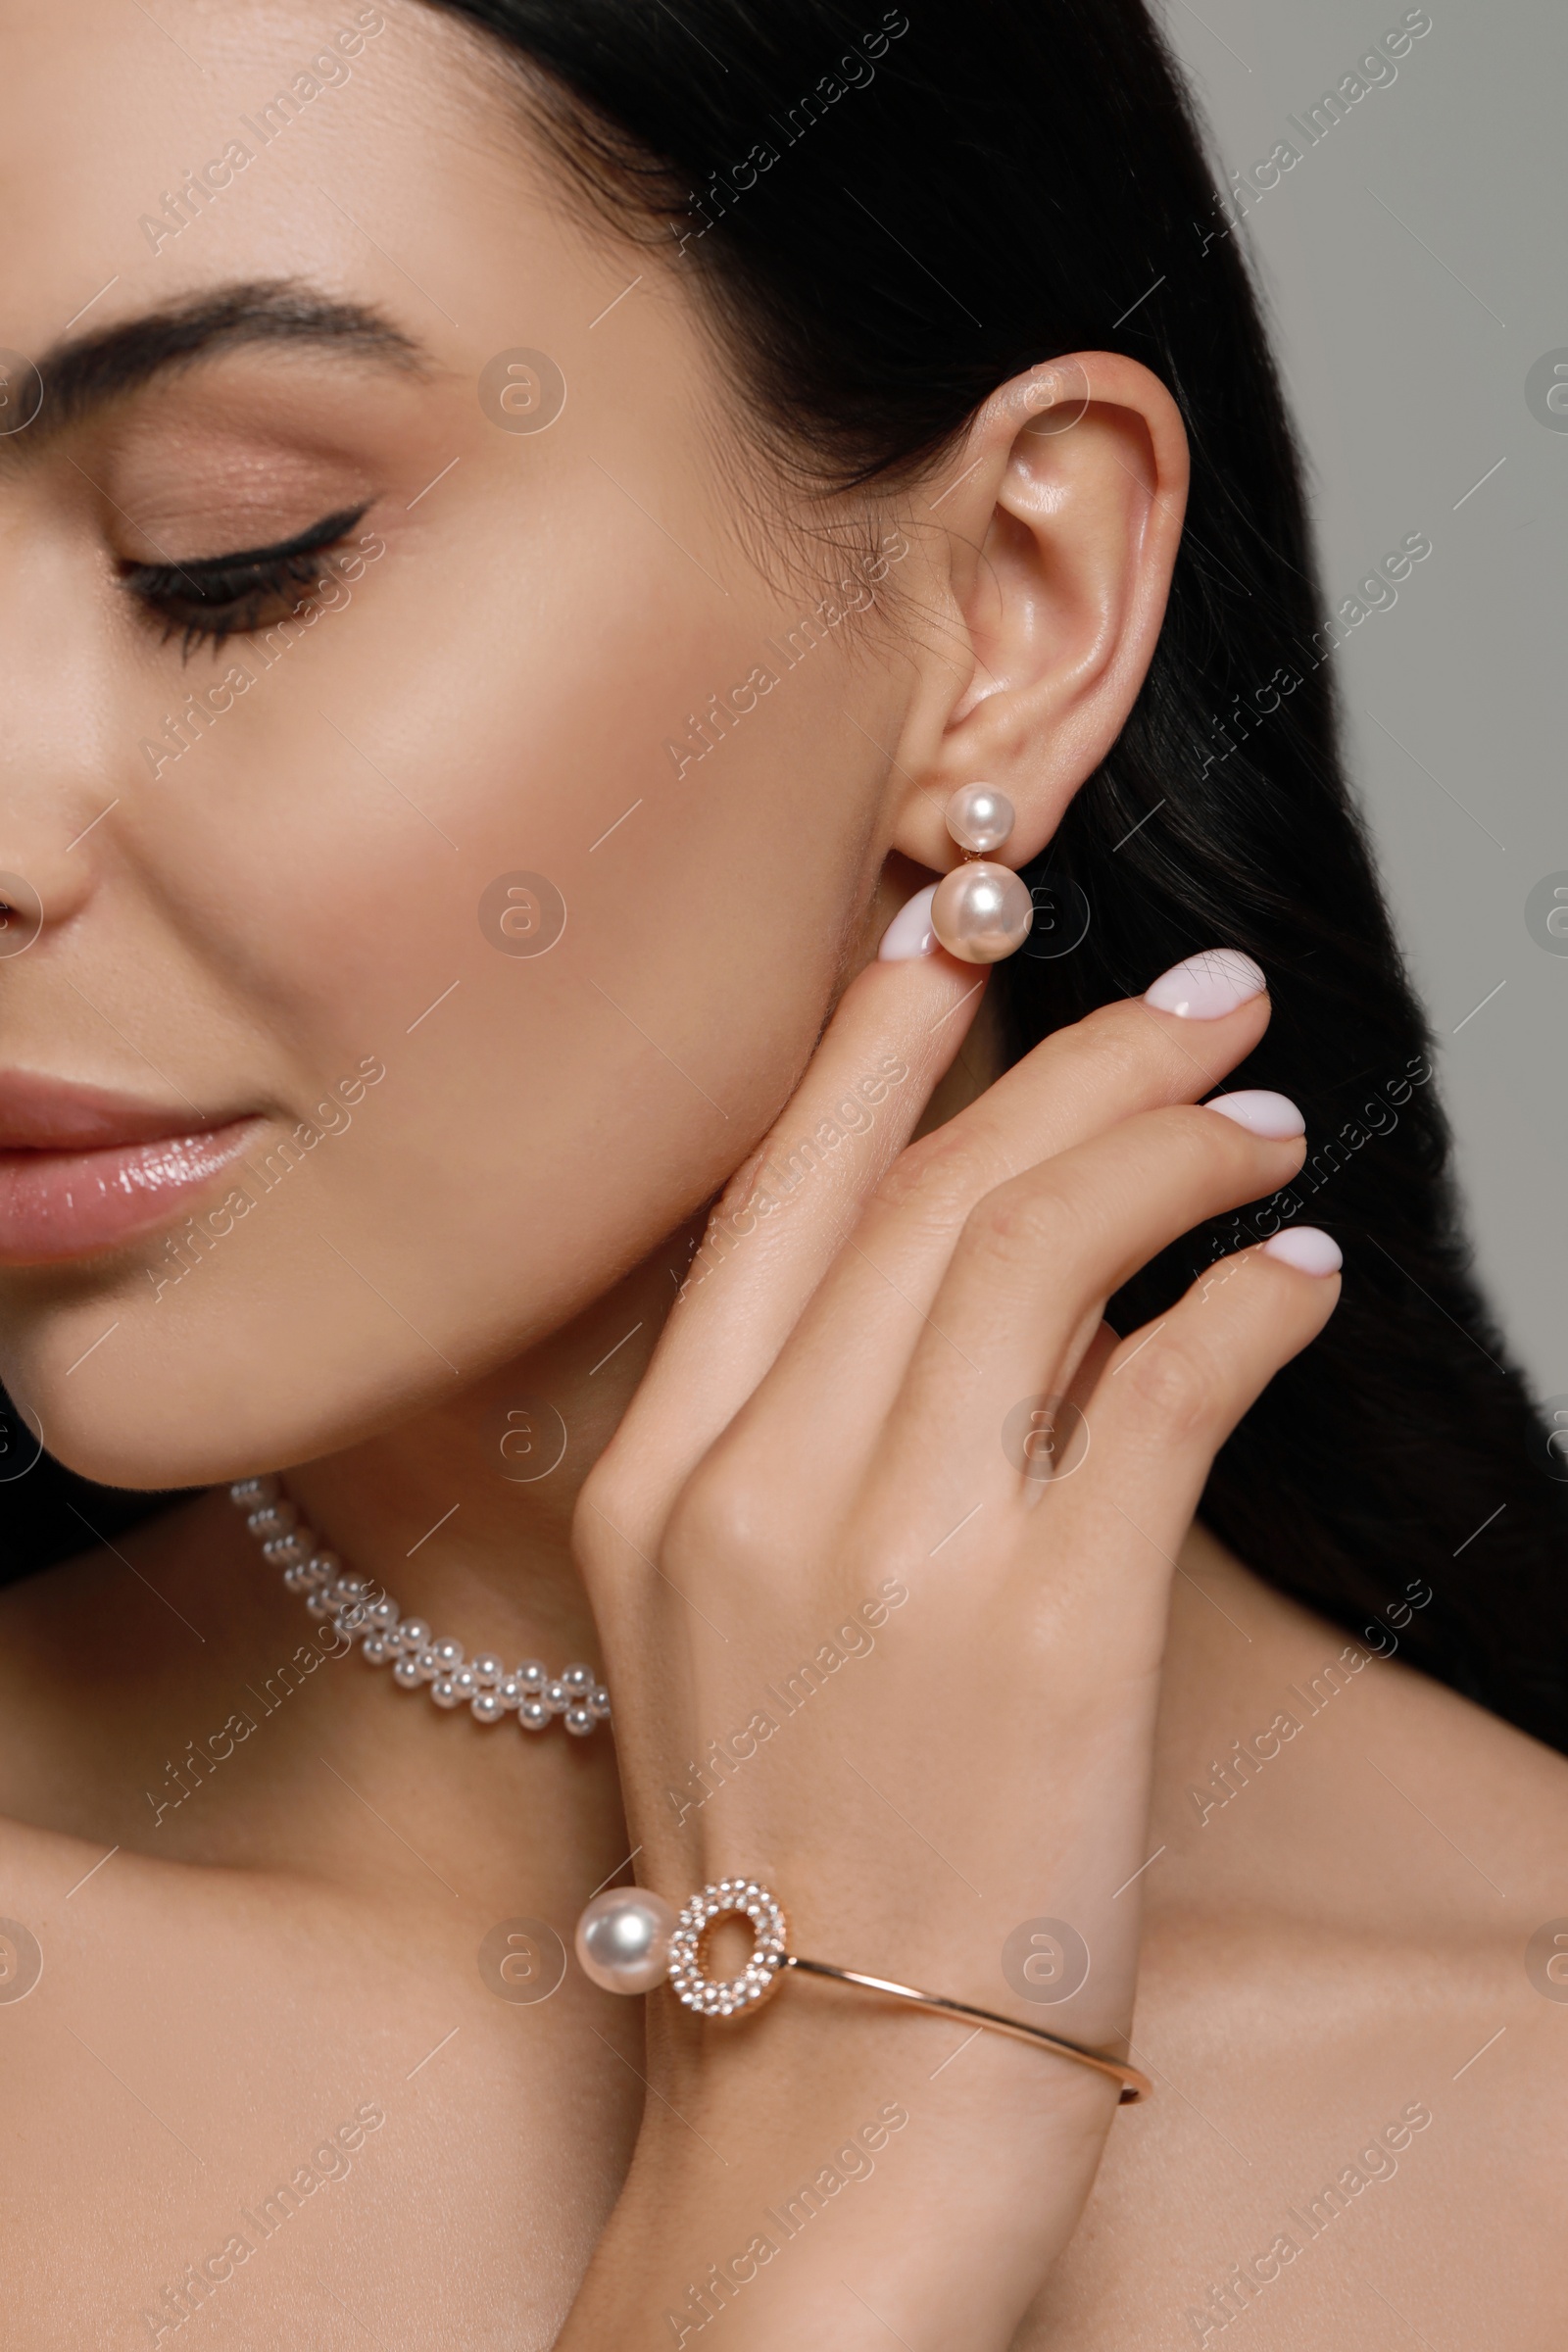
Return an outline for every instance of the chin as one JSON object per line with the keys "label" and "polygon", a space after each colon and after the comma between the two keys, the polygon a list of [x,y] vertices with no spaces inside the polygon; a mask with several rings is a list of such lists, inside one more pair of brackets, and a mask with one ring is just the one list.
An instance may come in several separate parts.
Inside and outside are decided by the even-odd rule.
{"label": "chin", "polygon": [[454,1386],[440,1364],[422,1381],[381,1349],[350,1348],[293,1294],[268,1306],[253,1297],[215,1298],[183,1315],[97,1288],[92,1296],[22,1319],[12,1313],[0,1372],[7,1394],[52,1457],[87,1480],[121,1489],[152,1491],[212,1485],[286,1467],[379,1433]]}

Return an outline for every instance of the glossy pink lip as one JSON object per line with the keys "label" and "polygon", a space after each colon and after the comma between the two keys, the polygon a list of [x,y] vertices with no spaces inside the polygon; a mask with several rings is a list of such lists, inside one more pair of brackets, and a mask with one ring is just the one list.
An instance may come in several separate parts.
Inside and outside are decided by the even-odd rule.
{"label": "glossy pink lip", "polygon": [[253,1113],[209,1121],[174,1107],[30,1073],[0,1071],[0,1263],[24,1264],[63,1259],[117,1246],[158,1226],[246,1149],[259,1122]]}

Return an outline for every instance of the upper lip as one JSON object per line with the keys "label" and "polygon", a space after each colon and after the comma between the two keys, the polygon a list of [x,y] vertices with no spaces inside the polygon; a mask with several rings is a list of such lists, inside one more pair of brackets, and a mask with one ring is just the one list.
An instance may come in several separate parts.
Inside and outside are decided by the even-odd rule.
{"label": "upper lip", "polygon": [[186,1105],[156,1103],[134,1096],[25,1070],[0,1070],[0,1149],[65,1152],[88,1152],[204,1133],[230,1123],[237,1114],[231,1112],[206,1113]]}

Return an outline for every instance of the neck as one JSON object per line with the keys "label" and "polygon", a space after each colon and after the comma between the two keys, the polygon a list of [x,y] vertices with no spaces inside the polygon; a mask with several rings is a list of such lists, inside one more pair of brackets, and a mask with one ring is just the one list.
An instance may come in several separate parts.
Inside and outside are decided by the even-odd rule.
{"label": "neck", "polygon": [[[304,1600],[284,1588],[220,1489],[100,1552],[9,1593],[24,1672],[4,1692],[17,1736],[0,1746],[0,1805],[48,1826],[176,1861],[286,1872],[444,1915],[456,1895],[491,1920],[522,1913],[565,1921],[628,1857],[612,1740],[601,1732],[573,1740],[558,1725],[525,1737],[514,1716],[484,1727],[465,1709],[444,1713],[352,1652],[322,1658]],[[467,1652],[497,1651],[510,1667],[536,1657],[555,1675],[578,1660],[602,1671],[604,1657],[570,1551],[571,1516],[581,1485],[637,1387],[689,1259],[684,1233],[652,1255],[546,1343],[466,1386],[461,1395],[341,1451],[282,1471],[301,1515],[345,1564]]]}
{"label": "neck", "polygon": [[615,1428],[648,1364],[687,1262],[683,1236],[652,1255],[560,1333],[466,1387],[461,1395],[352,1447],[285,1472],[286,1487],[303,1516],[352,1572],[385,1588],[405,1617],[424,1618],[438,1637],[458,1640],[467,1655],[496,1650],[511,1664],[537,1655],[557,1674],[569,1661],[601,1664],[597,1636],[571,1552],[571,1519],[582,1484]]}

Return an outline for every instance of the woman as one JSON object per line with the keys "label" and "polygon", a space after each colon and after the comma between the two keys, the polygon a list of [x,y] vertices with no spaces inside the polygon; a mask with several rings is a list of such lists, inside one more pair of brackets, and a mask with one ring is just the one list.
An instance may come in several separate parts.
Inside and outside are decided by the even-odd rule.
{"label": "woman", "polygon": [[[1426,1045],[1334,760],[1328,666],[1287,426],[1244,273],[1168,63],[1136,0],[889,10],[682,3],[137,10],[68,0],[8,16],[6,538],[5,1068],[0,1077],[0,1298],[18,1480],[53,1567],[6,1590],[0,1774],[9,2341],[358,2344],[1088,2346],[1550,2341],[1563,2288],[1555,2207],[1564,1787],[1559,1500],[1525,1396],[1464,1275]],[[760,1925],[752,2017],[701,2013],[751,1944],[721,1919],[694,1954],[632,1885],[675,1908],[714,1882]],[[928,892],[986,850],[1007,936],[982,942]],[[159,1502],[126,1534],[36,1451]],[[936,2008],[781,1963],[784,1953],[928,1993]]]}

